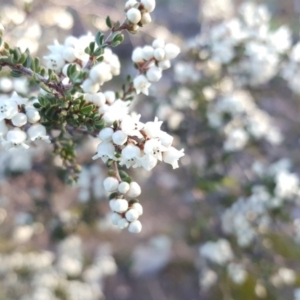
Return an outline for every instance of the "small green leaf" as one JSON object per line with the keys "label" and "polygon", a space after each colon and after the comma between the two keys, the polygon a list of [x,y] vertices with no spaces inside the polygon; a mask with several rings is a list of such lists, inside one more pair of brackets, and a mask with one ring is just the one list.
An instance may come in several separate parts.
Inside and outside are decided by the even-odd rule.
{"label": "small green leaf", "polygon": [[112,28],[112,22],[109,16],[107,16],[106,21],[106,25],[110,28]]}
{"label": "small green leaf", "polygon": [[81,109],[82,114],[83,114],[87,115],[91,113],[94,108],[94,105],[88,105],[86,106]]}

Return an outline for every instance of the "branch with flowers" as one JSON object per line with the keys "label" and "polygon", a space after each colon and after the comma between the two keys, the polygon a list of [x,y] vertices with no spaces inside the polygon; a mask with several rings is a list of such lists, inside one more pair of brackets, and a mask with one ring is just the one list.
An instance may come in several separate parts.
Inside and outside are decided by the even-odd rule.
{"label": "branch with flowers", "polygon": [[112,91],[104,91],[103,85],[120,74],[121,65],[118,56],[108,47],[117,47],[124,41],[123,30],[135,34],[140,27],[152,22],[150,13],[155,9],[155,0],[128,0],[125,5],[126,18],[124,22],[114,22],[107,16],[106,23],[111,30],[107,37],[99,31],[94,37],[91,33],[77,38],[73,36],[67,37],[62,45],[56,42],[48,47],[50,53],[44,57],[45,67],[40,63],[40,59],[32,57],[27,49],[24,53],[18,48],[14,48],[2,41],[5,31],[3,25],[1,29],[0,67],[9,69],[12,77],[28,76],[39,90],[31,95],[20,95],[15,92],[8,98],[0,100],[0,130],[1,146],[8,151],[13,148],[29,149],[30,145],[41,141],[54,144],[53,152],[61,157],[64,166],[69,172],[69,180],[76,180],[81,167],[76,161],[75,142],[71,139],[75,132],[100,138],[96,154],[91,158],[94,160],[100,158],[110,168],[109,175],[104,181],[104,189],[110,193],[110,206],[113,212],[112,222],[121,229],[128,228],[129,232],[137,233],[141,231],[142,225],[138,219],[143,212],[142,206],[136,198],[141,195],[141,187],[124,171],[119,167],[134,168],[142,168],[151,171],[160,160],[177,168],[179,159],[184,156],[184,151],[175,149],[172,145],[173,137],[161,129],[162,122],[157,119],[144,123],[140,121],[141,115],[130,114],[130,106],[133,95],[142,93],[148,95],[150,86],[161,79],[163,70],[170,68],[172,60],[181,52],[177,46],[158,39],[153,41],[152,45],[136,48],[131,55],[138,73],[133,79],[129,75],[122,94]]}

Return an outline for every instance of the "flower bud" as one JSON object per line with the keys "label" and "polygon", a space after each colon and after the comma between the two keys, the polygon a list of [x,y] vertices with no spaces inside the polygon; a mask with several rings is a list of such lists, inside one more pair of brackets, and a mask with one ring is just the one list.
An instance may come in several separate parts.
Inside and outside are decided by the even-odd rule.
{"label": "flower bud", "polygon": [[23,113],[19,113],[15,115],[11,120],[13,125],[19,127],[20,127],[26,124],[27,122],[27,116]]}
{"label": "flower bud", "polygon": [[141,20],[141,14],[140,10],[139,10],[136,8],[132,8],[128,10],[126,14],[128,19],[131,23],[136,24],[140,22]]}
{"label": "flower bud", "polygon": [[138,211],[137,211],[134,209],[129,209],[126,213],[125,215],[126,219],[130,222],[132,222],[138,219],[139,215]]}
{"label": "flower bud", "polygon": [[93,83],[97,83],[102,84],[105,82],[109,81],[111,76],[110,67],[107,63],[103,62],[102,62],[92,67],[91,71],[90,69],[89,77]]}
{"label": "flower bud", "polygon": [[133,198],[138,197],[141,193],[141,189],[138,183],[136,182],[131,182],[130,184],[130,188],[127,194],[129,196],[127,197]]}
{"label": "flower bud", "polygon": [[156,49],[157,48],[164,48],[165,44],[164,40],[160,39],[155,39],[152,44],[152,47]]}
{"label": "flower bud", "polygon": [[110,104],[111,104],[116,100],[116,96],[114,91],[106,91],[104,94],[107,102]]}
{"label": "flower bud", "polygon": [[123,199],[116,199],[113,206],[113,209],[115,212],[122,213],[126,211],[127,211],[128,207],[128,201]]}
{"label": "flower bud", "polygon": [[138,63],[140,63],[144,61],[144,56],[143,49],[140,47],[138,47],[134,49],[132,53],[132,57],[131,57],[133,62]]}
{"label": "flower bud", "polygon": [[150,46],[146,46],[142,48],[142,55],[144,60],[147,61],[148,61],[153,58],[154,54],[154,48]]}
{"label": "flower bud", "polygon": [[119,183],[119,181],[114,177],[107,177],[103,182],[103,184],[105,191],[109,192],[113,192],[117,190]]}
{"label": "flower bud", "polygon": [[104,141],[108,142],[112,140],[112,136],[114,132],[112,128],[108,127],[103,129],[99,132],[99,134],[98,135],[101,140]]}
{"label": "flower bud", "polygon": [[91,79],[87,78],[89,79],[84,80],[83,85],[82,83],[82,88],[85,94],[86,93],[93,93],[91,94],[97,93],[100,87],[99,84],[94,83]]}
{"label": "flower bud", "polygon": [[135,203],[131,206],[131,207],[139,213],[139,216],[143,214],[143,208],[141,204],[137,202]]}
{"label": "flower bud", "polygon": [[37,110],[33,108],[29,108],[27,109],[26,110],[26,114],[28,122],[33,123],[35,123],[39,121],[40,119],[40,115],[38,111],[39,110]]}
{"label": "flower bud", "polygon": [[141,0],[141,2],[146,10],[149,12],[152,12],[155,8],[156,3],[155,0]]}
{"label": "flower bud", "polygon": [[170,60],[176,58],[180,52],[180,48],[177,46],[173,44],[170,43],[166,44],[166,45],[164,49],[165,49],[165,55],[166,59]]}
{"label": "flower bud", "polygon": [[154,66],[150,68],[149,68],[146,74],[148,80],[152,82],[156,82],[160,80],[162,76],[162,70],[159,68],[155,66]]}
{"label": "flower bud", "polygon": [[129,183],[125,182],[121,182],[118,187],[118,191],[123,194],[126,194],[129,190],[130,186]]}
{"label": "flower bud", "polygon": [[163,60],[158,63],[158,67],[162,69],[163,70],[169,69],[171,67],[171,63],[170,60],[165,59]]}
{"label": "flower bud", "polygon": [[118,225],[118,222],[122,219],[123,219],[119,214],[115,213],[114,212],[111,216],[111,221],[113,225]]}
{"label": "flower bud", "polygon": [[101,106],[105,104],[106,100],[105,95],[103,93],[99,92],[99,93],[94,94],[90,94],[92,95],[91,100],[91,102],[95,105],[100,107]]}
{"label": "flower bud", "polygon": [[141,23],[144,25],[151,23],[152,21],[151,15],[148,13],[144,13],[142,16]]}
{"label": "flower bud", "polygon": [[113,133],[112,137],[113,143],[117,145],[121,145],[125,144],[125,143],[127,140],[128,136],[121,130],[117,130],[117,131]]}
{"label": "flower bud", "polygon": [[130,0],[125,3],[125,8],[126,10],[131,8],[137,4],[138,2],[135,0]]}
{"label": "flower bud", "polygon": [[129,224],[128,231],[132,233],[137,233],[141,232],[142,228],[142,225],[140,221],[137,220],[133,221],[133,222]]}
{"label": "flower bud", "polygon": [[119,229],[126,229],[124,228],[128,227],[129,223],[128,222],[125,218],[123,218],[119,220],[117,226],[118,224]]}
{"label": "flower bud", "polygon": [[115,201],[118,199],[113,199],[109,201],[109,206],[112,211],[114,211],[114,207]]}
{"label": "flower bud", "polygon": [[159,61],[163,60],[165,57],[165,50],[162,48],[156,48],[154,51],[154,58]]}

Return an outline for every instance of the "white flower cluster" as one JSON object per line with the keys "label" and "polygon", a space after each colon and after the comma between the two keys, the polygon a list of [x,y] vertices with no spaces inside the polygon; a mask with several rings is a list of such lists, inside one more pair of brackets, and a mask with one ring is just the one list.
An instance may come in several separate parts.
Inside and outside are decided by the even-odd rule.
{"label": "white flower cluster", "polygon": [[200,48],[201,46],[200,56],[206,55],[208,59],[216,63],[223,64],[228,64],[228,70],[230,74],[234,79],[237,86],[249,85],[254,86],[260,85],[267,82],[275,76],[279,71],[281,60],[281,55],[287,53],[290,47],[292,42],[290,29],[286,26],[282,26],[273,32],[270,28],[270,16],[267,8],[263,5],[257,5],[252,2],[247,2],[241,5],[239,18],[234,18],[216,25],[211,28],[204,34],[200,38]]}
{"label": "white flower cluster", "polygon": [[[75,64],[78,71],[87,65],[90,57],[84,50],[89,46],[91,42],[95,42],[95,38],[91,33],[78,38],[71,36],[67,37],[63,45],[62,45],[55,41],[54,45],[47,46],[51,53],[45,57],[47,68],[51,69],[57,73],[61,73],[66,77],[63,81],[64,84],[69,84],[69,79],[67,76],[67,71],[70,64]],[[89,73],[89,77],[83,82],[82,87],[84,93],[94,94],[98,92],[101,85],[110,80],[115,76],[119,75],[121,66],[118,56],[112,53],[111,49],[105,47],[102,62],[98,63],[92,67]]]}
{"label": "white flower cluster", "polygon": [[[178,150],[171,146],[174,138],[160,129],[162,122],[155,118],[154,122],[143,123],[139,121],[140,115],[134,116],[128,115],[128,110],[125,102],[120,100],[116,100],[110,105],[104,104],[100,109],[103,113],[103,118],[107,123],[113,126],[102,129],[99,134],[101,142],[98,146],[97,150],[97,154],[93,156],[93,159],[101,158],[106,163],[109,159],[117,162],[122,166],[136,168],[141,167],[149,171],[156,166],[158,161],[163,161],[172,165],[173,168],[178,168],[178,159],[184,156],[184,149]],[[128,226],[129,231],[138,233],[141,229],[141,224],[137,219],[142,213],[142,209],[141,204],[128,202],[124,197],[134,198],[139,196],[141,192],[140,186],[135,182],[128,183],[114,177],[108,177],[104,182],[104,187],[107,192],[116,192],[117,196],[110,202],[110,206],[113,212],[113,223],[117,225],[122,229]],[[115,110],[117,106],[122,106],[123,110]]]}
{"label": "white flower cluster", "polygon": [[[82,248],[82,243],[79,237],[75,236],[70,236],[59,245],[58,254],[48,251],[21,253],[23,252],[13,252],[10,254],[1,254],[0,257],[1,264],[0,269],[1,278],[0,282],[1,290],[9,299],[32,300],[58,300],[57,290],[67,299],[74,300],[98,300],[103,298],[101,287],[104,278],[111,275],[115,274],[117,268],[114,260],[107,246],[100,247],[96,256],[90,265],[85,266]],[[26,279],[21,281],[16,279],[16,274],[23,271],[27,274]],[[13,291],[7,289],[8,285]],[[6,278],[4,283],[1,279]]]}
{"label": "white flower cluster", "polygon": [[208,106],[207,117],[210,125],[214,128],[220,128],[224,131],[226,138],[224,145],[224,151],[237,151],[243,149],[251,137],[255,139],[265,139],[273,145],[279,145],[282,141],[282,136],[276,127],[274,127],[272,119],[268,114],[257,107],[251,95],[247,92],[243,90],[235,90],[234,92],[218,97],[215,101],[211,101]]}
{"label": "white flower cluster", "polygon": [[234,255],[230,244],[226,239],[220,239],[215,242],[210,241],[200,246],[199,250],[200,256],[212,262],[220,265],[223,266],[234,259]]}
{"label": "white flower cluster", "polygon": [[103,183],[105,190],[110,193],[115,192],[115,198],[111,199],[109,204],[111,209],[113,213],[111,217],[112,224],[119,226],[119,229],[124,229],[128,227],[128,231],[134,233],[139,233],[142,229],[142,224],[138,219],[143,213],[143,209],[142,205],[135,200],[129,201],[124,197],[133,198],[138,197],[141,193],[141,189],[139,185],[135,182],[130,183],[123,181],[120,182],[117,178],[113,177],[107,177]]}
{"label": "white flower cluster", "polygon": [[260,163],[256,163],[253,167],[255,171],[259,174],[261,178],[269,178],[273,180],[275,185],[274,189],[271,194],[268,186],[262,185],[255,185],[252,189],[252,194],[248,197],[240,197],[230,208],[226,209],[222,216],[222,228],[225,233],[235,235],[238,243],[241,247],[245,247],[249,246],[257,235],[261,232],[266,230],[270,226],[271,220],[268,213],[272,209],[280,207],[287,201],[293,203],[297,203],[300,198],[300,181],[297,175],[290,172],[289,167],[285,160],[282,160],[265,169]]}
{"label": "white flower cluster", "polygon": [[130,23],[133,26],[132,30],[135,31],[139,29],[139,27],[147,24],[151,23],[152,19],[150,13],[154,11],[156,5],[156,1],[154,0],[142,0],[139,2],[135,0],[130,0],[125,3],[125,9],[127,18]]}
{"label": "white flower cluster", "polygon": [[20,148],[28,149],[30,143],[40,140],[50,143],[50,139],[46,132],[46,128],[39,123],[40,115],[38,111],[34,108],[33,104],[34,103],[27,98],[23,98],[14,92],[10,97],[6,95],[2,95],[0,99],[0,143],[5,149]]}
{"label": "white flower cluster", "polygon": [[140,74],[134,79],[133,83],[137,94],[143,93],[143,94],[147,95],[150,94],[148,90],[152,82],[157,82],[161,79],[162,75],[162,71],[170,68],[171,64],[170,60],[176,58],[180,52],[179,47],[171,43],[165,44],[164,40],[157,39],[153,41],[152,46],[148,45],[143,47],[138,47],[133,50],[132,56],[132,60],[137,66],[140,72]]}

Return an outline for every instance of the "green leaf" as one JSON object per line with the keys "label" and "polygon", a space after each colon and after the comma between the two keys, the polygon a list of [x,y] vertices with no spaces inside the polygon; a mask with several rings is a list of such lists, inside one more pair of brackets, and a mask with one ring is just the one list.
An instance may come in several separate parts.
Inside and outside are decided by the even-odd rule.
{"label": "green leaf", "polygon": [[14,70],[12,70],[10,74],[12,77],[21,77],[23,75],[20,71]]}
{"label": "green leaf", "polygon": [[87,115],[91,113],[94,108],[94,105],[90,104],[92,105],[88,105],[82,108],[81,110],[82,114],[83,114]]}
{"label": "green leaf", "polygon": [[106,21],[106,25],[110,28],[112,28],[112,22],[109,16],[107,16]]}
{"label": "green leaf", "polygon": [[104,33],[103,35],[100,31],[96,34],[95,39],[95,40],[97,44],[99,47],[103,44],[104,38]]}

